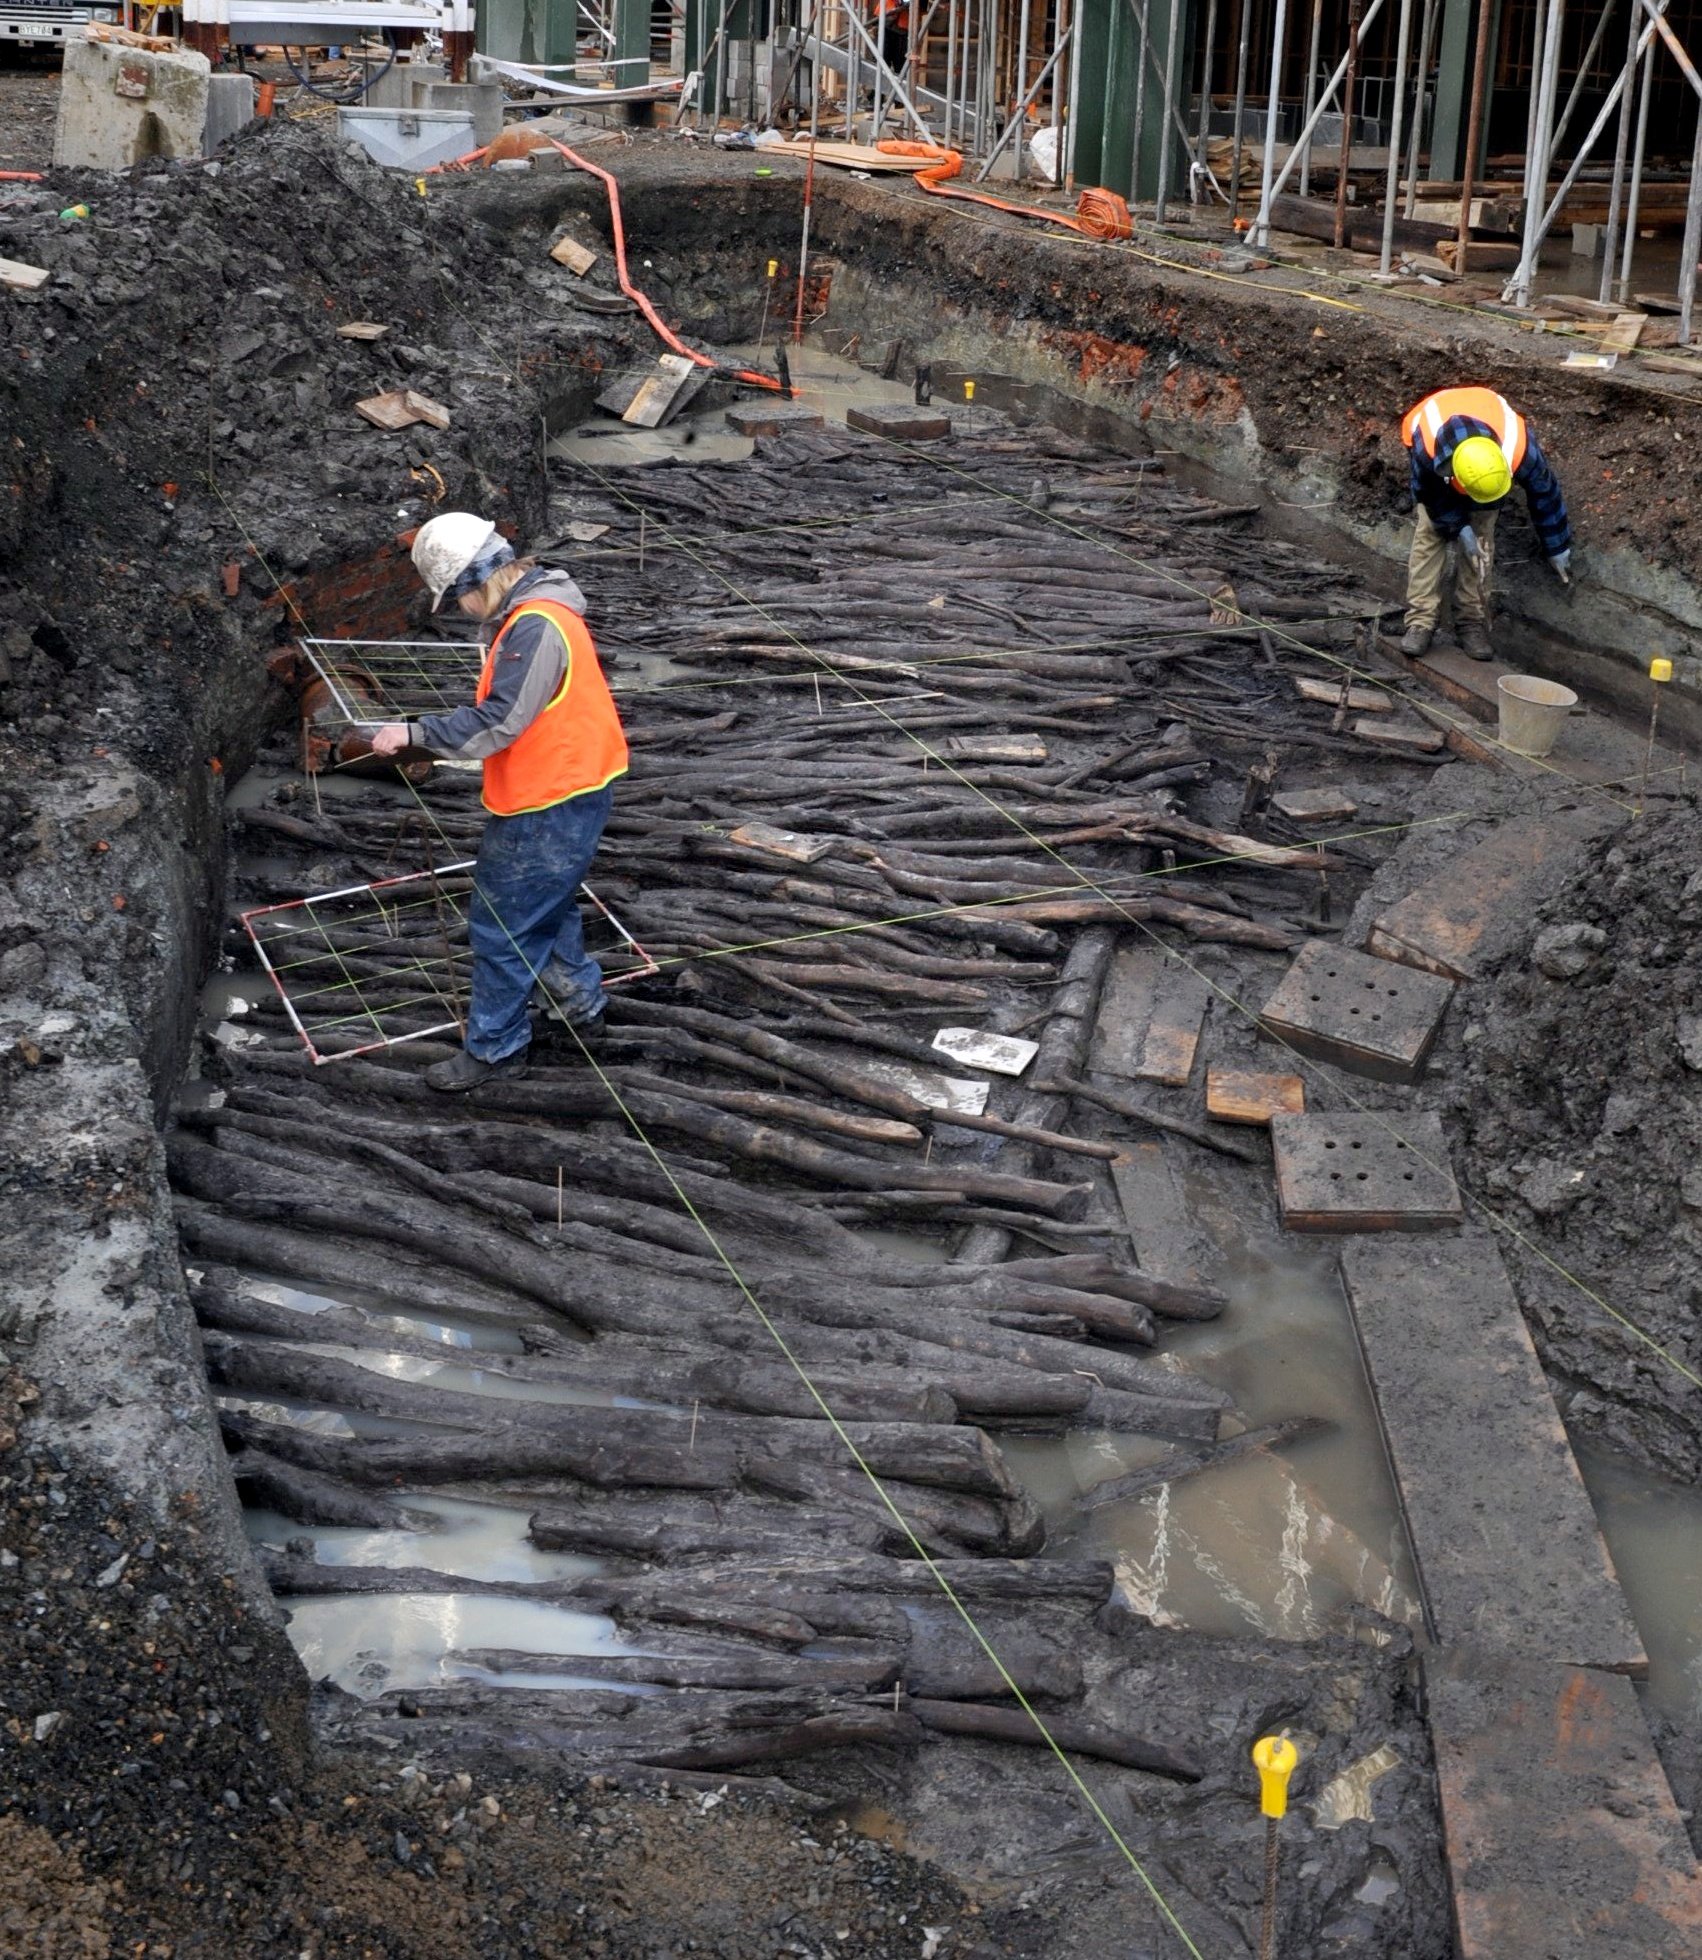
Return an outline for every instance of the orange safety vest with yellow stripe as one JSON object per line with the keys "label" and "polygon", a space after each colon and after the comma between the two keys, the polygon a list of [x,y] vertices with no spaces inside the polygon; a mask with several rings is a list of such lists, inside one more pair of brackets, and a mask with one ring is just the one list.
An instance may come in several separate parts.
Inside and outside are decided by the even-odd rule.
{"label": "orange safety vest with yellow stripe", "polygon": [[1479,387],[1458,387],[1439,390],[1420,401],[1404,417],[1401,426],[1402,441],[1408,448],[1419,447],[1427,458],[1434,460],[1437,442],[1443,427],[1455,417],[1465,417],[1486,426],[1500,446],[1511,472],[1516,474],[1526,454],[1527,434],[1525,421],[1496,391]]}
{"label": "orange safety vest with yellow stripe", "polygon": [[495,815],[512,816],[540,810],[604,787],[628,769],[628,746],[589,631],[582,617],[558,601],[540,599],[522,603],[505,619],[488,652],[474,699],[482,703],[489,694],[502,641],[518,619],[534,614],[556,627],[566,644],[566,669],[561,686],[541,711],[510,745],[485,759],[483,766],[483,803]]}

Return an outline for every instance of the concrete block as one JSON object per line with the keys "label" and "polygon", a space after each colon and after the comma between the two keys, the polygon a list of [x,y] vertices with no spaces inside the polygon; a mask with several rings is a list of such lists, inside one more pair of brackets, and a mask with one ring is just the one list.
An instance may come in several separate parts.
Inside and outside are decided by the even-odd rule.
{"label": "concrete block", "polygon": [[483,147],[495,141],[502,132],[504,93],[499,81],[459,83],[444,81],[427,81],[416,86],[417,107],[430,110],[459,110],[472,112],[475,146]]}
{"label": "concrete block", "polygon": [[1601,254],[1605,229],[1603,225],[1591,223],[1574,223],[1571,227],[1571,250],[1573,255],[1593,258]]}
{"label": "concrete block", "polygon": [[115,44],[74,40],[66,42],[53,155],[53,167],[124,170],[150,158],[184,159],[200,157],[208,113],[210,66],[204,54],[188,51],[153,52]]}
{"label": "concrete block", "polygon": [[223,144],[255,118],[255,83],[253,77],[246,74],[222,73],[209,75],[209,91],[202,154],[210,156]]}
{"label": "concrete block", "polygon": [[377,78],[362,98],[361,106],[370,108],[413,109],[424,106],[420,98],[421,90],[449,80],[447,68],[430,62],[399,59]]}

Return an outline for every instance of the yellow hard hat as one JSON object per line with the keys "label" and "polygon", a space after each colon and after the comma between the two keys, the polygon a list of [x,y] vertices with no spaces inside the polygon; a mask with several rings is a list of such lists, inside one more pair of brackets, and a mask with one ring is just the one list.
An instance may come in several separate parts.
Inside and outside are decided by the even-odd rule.
{"label": "yellow hard hat", "polygon": [[1488,436],[1469,436],[1459,443],[1453,454],[1452,473],[1454,486],[1475,504],[1497,503],[1508,495],[1512,487],[1512,474],[1500,444]]}

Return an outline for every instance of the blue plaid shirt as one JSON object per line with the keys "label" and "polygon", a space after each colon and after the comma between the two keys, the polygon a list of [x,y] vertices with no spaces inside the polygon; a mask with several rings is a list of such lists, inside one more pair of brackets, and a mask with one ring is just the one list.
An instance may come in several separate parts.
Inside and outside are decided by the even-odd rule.
{"label": "blue plaid shirt", "polygon": [[[1456,448],[1469,436],[1483,436],[1496,441],[1494,429],[1474,418],[1456,415],[1444,422],[1438,434],[1434,459],[1426,455],[1416,439],[1409,450],[1411,493],[1415,506],[1422,505],[1440,535],[1453,540],[1484,508],[1500,508],[1475,504],[1452,486],[1452,459]],[[1552,558],[1571,548],[1572,534],[1561,488],[1543,452],[1527,425],[1525,453],[1513,480],[1526,496],[1529,514],[1545,557]]]}

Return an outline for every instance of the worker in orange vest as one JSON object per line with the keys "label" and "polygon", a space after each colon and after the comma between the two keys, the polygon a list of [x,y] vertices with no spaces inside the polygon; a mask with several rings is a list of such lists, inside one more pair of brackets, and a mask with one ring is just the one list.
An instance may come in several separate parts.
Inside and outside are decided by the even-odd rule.
{"label": "worker in orange vest", "polygon": [[1541,549],[1562,583],[1569,583],[1572,536],[1561,487],[1528,425],[1497,392],[1477,386],[1437,390],[1410,409],[1401,423],[1402,441],[1408,446],[1415,525],[1409,565],[1403,653],[1415,657],[1430,648],[1449,581],[1449,545],[1460,546],[1453,582],[1456,632],[1460,648],[1474,660],[1491,659],[1491,586],[1496,517],[1515,485],[1523,490]]}
{"label": "worker in orange vest", "polygon": [[438,611],[448,600],[487,628],[487,650],[473,703],[378,729],[371,745],[382,756],[412,745],[483,764],[483,800],[489,815],[478,850],[468,924],[473,957],[471,1001],[462,1053],[427,1068],[424,1079],[435,1089],[451,1093],[525,1073],[531,1033],[529,1005],[541,1004],[589,1046],[601,1033],[604,1002],[602,971],[585,947],[577,897],[611,811],[612,784],[628,767],[628,746],[583,615],[586,601],[573,579],[520,558],[488,519],[455,511],[433,518],[416,533],[411,555]]}
{"label": "worker in orange vest", "polygon": [[908,59],[911,16],[909,0],[875,0],[880,27],[879,40],[882,60],[895,76],[900,73]]}

